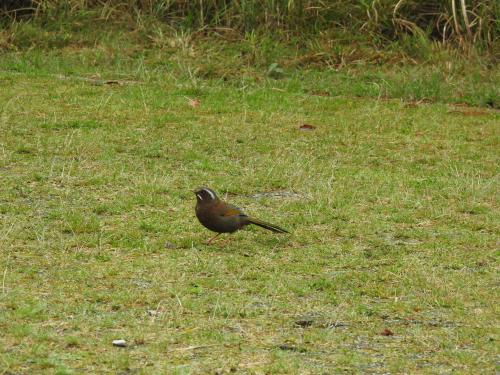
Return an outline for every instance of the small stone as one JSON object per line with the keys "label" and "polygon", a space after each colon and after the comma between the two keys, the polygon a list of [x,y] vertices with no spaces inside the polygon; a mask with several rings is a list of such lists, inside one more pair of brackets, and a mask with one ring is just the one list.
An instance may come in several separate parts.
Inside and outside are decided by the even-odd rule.
{"label": "small stone", "polygon": [[121,339],[117,339],[119,340],[113,340],[112,342],[113,346],[120,347],[126,347],[127,345],[126,341]]}

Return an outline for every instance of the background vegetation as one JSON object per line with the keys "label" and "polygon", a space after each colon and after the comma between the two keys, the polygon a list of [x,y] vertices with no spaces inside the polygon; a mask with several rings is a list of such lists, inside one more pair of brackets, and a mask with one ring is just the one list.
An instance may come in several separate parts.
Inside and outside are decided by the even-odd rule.
{"label": "background vegetation", "polygon": [[264,1],[218,0],[185,1],[175,0],[120,0],[71,0],[62,2],[54,0],[11,0],[3,2],[3,15],[10,19],[23,18],[35,18],[45,23],[64,17],[89,18],[90,14],[109,21],[123,20],[127,18],[139,22],[142,17],[151,17],[172,26],[197,30],[212,28],[229,28],[243,32],[250,32],[255,30],[276,31],[286,34],[302,35],[306,33],[316,33],[331,30],[367,35],[376,43],[382,43],[410,36],[418,39],[427,38],[445,43],[452,42],[462,45],[473,44],[482,47],[492,47],[493,41],[500,35],[500,6],[496,0],[452,0],[448,1],[436,0],[362,0],[330,0],[326,1],[312,0],[268,0]]}

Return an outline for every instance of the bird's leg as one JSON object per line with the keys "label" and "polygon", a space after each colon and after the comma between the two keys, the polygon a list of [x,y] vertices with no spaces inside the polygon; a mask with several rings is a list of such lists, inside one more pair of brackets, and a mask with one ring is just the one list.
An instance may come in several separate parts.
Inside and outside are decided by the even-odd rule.
{"label": "bird's leg", "polygon": [[211,238],[207,241],[206,245],[208,245],[220,235],[222,233],[217,233],[216,235]]}

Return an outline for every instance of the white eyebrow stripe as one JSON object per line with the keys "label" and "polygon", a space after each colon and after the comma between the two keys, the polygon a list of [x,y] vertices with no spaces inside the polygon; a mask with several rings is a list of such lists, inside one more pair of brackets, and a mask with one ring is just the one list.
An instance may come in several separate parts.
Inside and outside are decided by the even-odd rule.
{"label": "white eyebrow stripe", "polygon": [[201,200],[203,200],[202,196],[200,195],[202,194],[196,194],[197,197]]}
{"label": "white eyebrow stripe", "polygon": [[215,199],[216,198],[214,193],[209,189],[202,189],[205,191],[211,196],[211,199]]}

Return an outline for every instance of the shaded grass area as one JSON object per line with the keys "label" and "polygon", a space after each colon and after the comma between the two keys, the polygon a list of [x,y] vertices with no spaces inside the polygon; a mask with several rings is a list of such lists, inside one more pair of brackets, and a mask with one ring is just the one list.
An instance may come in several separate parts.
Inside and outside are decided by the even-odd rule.
{"label": "shaded grass area", "polygon": [[[273,78],[263,64],[238,66],[239,74],[200,74],[212,62],[215,71],[231,72],[231,61],[189,43],[178,52],[163,50],[123,55],[117,52],[91,50],[11,53],[1,56],[0,69],[0,227],[2,287],[0,297],[0,366],[6,373],[49,372],[209,373],[217,370],[256,373],[387,372],[494,372],[498,336],[498,308],[495,302],[498,225],[498,148],[500,115],[494,110],[454,107],[444,104],[462,90],[476,103],[478,93],[493,88],[493,77],[447,82],[438,74],[430,83],[422,79],[420,96],[410,73],[391,87],[407,94],[392,96],[410,99],[428,98],[437,89],[437,103],[415,103],[389,99],[374,82],[388,81],[391,70],[359,72],[286,69]],[[208,185],[251,214],[293,230],[291,236],[278,236],[251,227],[209,247],[202,245],[210,234],[195,220],[193,187]],[[426,77],[433,77],[432,69],[402,67]],[[113,339],[126,339],[128,348],[113,348]],[[307,132],[297,130],[302,122],[317,127]],[[187,98],[198,98],[200,105],[192,108]],[[294,192],[281,195],[254,194],[277,191]],[[164,242],[175,244],[175,249],[164,249]]]}

